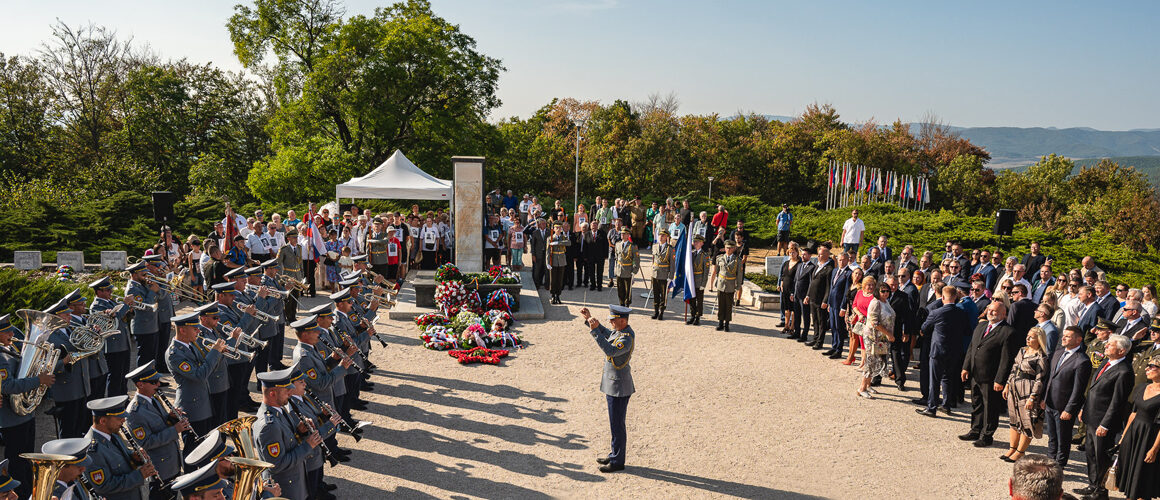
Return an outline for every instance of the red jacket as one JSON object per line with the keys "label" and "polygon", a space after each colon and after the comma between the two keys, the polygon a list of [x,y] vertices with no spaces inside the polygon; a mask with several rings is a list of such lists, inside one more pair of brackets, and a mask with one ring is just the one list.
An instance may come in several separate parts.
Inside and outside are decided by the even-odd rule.
{"label": "red jacket", "polygon": [[711,221],[711,225],[717,227],[727,227],[728,223],[728,211],[724,210],[715,214]]}

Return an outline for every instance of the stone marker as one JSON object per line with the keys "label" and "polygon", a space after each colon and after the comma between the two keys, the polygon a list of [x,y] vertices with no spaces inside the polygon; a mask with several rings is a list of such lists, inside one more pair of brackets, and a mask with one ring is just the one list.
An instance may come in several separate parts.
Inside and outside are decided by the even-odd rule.
{"label": "stone marker", "polygon": [[42,259],[40,251],[14,251],[14,268],[21,270],[39,270],[42,266]]}
{"label": "stone marker", "polygon": [[788,256],[767,256],[765,259],[765,274],[779,278],[780,278],[781,267],[785,260],[788,259]]}
{"label": "stone marker", "polygon": [[125,270],[126,268],[127,252],[123,251],[101,251],[101,270]]}
{"label": "stone marker", "polygon": [[57,256],[56,263],[58,267],[62,265],[68,265],[75,271],[80,272],[84,272],[85,268],[84,263],[84,254],[80,251],[58,251]]}
{"label": "stone marker", "polygon": [[484,157],[454,156],[452,160],[453,164],[453,207],[455,239],[455,263],[462,272],[483,272],[483,226],[485,222],[484,175]]}

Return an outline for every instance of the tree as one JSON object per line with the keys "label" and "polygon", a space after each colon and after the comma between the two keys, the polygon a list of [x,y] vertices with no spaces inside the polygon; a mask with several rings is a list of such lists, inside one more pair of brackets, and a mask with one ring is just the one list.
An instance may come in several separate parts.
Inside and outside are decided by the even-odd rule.
{"label": "tree", "polygon": [[987,181],[989,176],[984,174],[990,171],[984,167],[982,160],[974,156],[965,155],[954,158],[950,164],[938,170],[932,185],[938,194],[935,198],[948,200],[950,208],[957,212],[974,214],[981,213],[993,207],[993,194],[991,190],[991,186]]}
{"label": "tree", "polygon": [[54,125],[57,121],[54,111],[54,96],[46,85],[44,67],[36,60],[15,56],[8,59],[0,52],[0,173],[17,174],[23,177],[40,178],[50,174],[57,131]]}

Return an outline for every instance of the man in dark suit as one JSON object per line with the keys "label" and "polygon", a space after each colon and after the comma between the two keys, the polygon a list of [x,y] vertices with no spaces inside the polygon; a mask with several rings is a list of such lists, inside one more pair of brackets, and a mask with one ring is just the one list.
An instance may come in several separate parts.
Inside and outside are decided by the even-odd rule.
{"label": "man in dark suit", "polygon": [[1080,287],[1077,295],[1081,302],[1081,305],[1077,315],[1078,318],[1077,325],[1085,335],[1085,342],[1094,336],[1091,331],[1096,325],[1099,318],[1103,317],[1101,306],[1095,300],[1095,291],[1093,287],[1085,285]]}
{"label": "man in dark suit", "polygon": [[1025,339],[1014,334],[1014,329],[1006,322],[1007,308],[1002,302],[993,302],[987,309],[987,321],[979,324],[974,333],[962,367],[961,378],[962,382],[971,381],[972,416],[970,432],[959,436],[960,440],[973,441],[976,447],[990,446],[993,442],[993,435],[998,425],[1000,412],[1006,409],[1002,393],[1010,372],[1017,350]]}
{"label": "man in dark suit", "polygon": [[533,261],[533,280],[538,288],[545,286],[546,266],[546,254],[548,238],[551,234],[547,229],[547,221],[541,218],[536,221],[535,225],[530,227],[525,232],[529,234],[527,240],[530,242]]}
{"label": "man in dark suit", "polygon": [[1115,444],[1118,434],[1122,431],[1130,410],[1130,399],[1134,378],[1130,362],[1125,359],[1131,347],[1131,340],[1121,335],[1111,335],[1105,347],[1105,360],[1092,380],[1087,399],[1079,418],[1088,428],[1085,449],[1089,486],[1074,491],[1089,499],[1106,499],[1108,491],[1104,486],[1104,480],[1112,461],[1112,448]]}
{"label": "man in dark suit", "polygon": [[1034,281],[1030,295],[1031,300],[1038,304],[1042,301],[1042,298],[1046,291],[1055,284],[1055,279],[1052,274],[1052,268],[1048,265],[1044,265],[1039,268],[1039,273],[1034,277]]}
{"label": "man in dark suit", "polygon": [[852,273],[848,266],[849,256],[844,252],[839,252],[836,259],[836,266],[831,274],[829,293],[825,304],[829,315],[829,320],[832,331],[832,348],[822,353],[834,359],[840,358],[843,350],[843,346],[848,336],[845,320],[845,314],[846,302]]}
{"label": "man in dark suit", "polygon": [[1029,297],[1025,285],[1021,283],[1016,283],[1011,292],[1012,303],[1007,318],[1007,322],[1013,327],[1015,332],[1021,339],[1025,339],[1028,331],[1037,323],[1034,317],[1034,313],[1037,306]]}
{"label": "man in dark suit", "polygon": [[954,374],[953,360],[957,359],[962,342],[961,338],[967,334],[966,323],[966,314],[962,309],[955,306],[958,297],[956,288],[946,285],[942,290],[941,300],[931,301],[941,305],[931,312],[921,327],[922,335],[929,340],[929,356],[924,365],[926,378],[920,381],[923,398],[913,401],[918,404],[922,404],[924,408],[915,409],[918,413],[932,417],[936,416],[936,409],[941,405],[946,413],[950,414],[950,409],[940,397],[940,387],[943,395],[949,399],[951,392],[950,379]]}
{"label": "man in dark suit", "polygon": [[1046,410],[1045,429],[1048,436],[1048,448],[1047,455],[1055,460],[1061,468],[1066,468],[1070,454],[1074,423],[1085,401],[1085,391],[1091,376],[1091,366],[1083,342],[1083,335],[1079,328],[1072,326],[1065,329],[1061,337],[1061,344],[1050,360],[1044,406]]}
{"label": "man in dark suit", "polygon": [[1142,316],[1141,302],[1135,300],[1128,300],[1121,310],[1123,316],[1117,324],[1116,333],[1126,336],[1135,343],[1145,338],[1147,335],[1148,320]]}
{"label": "man in dark suit", "polygon": [[[891,250],[887,244],[887,237],[884,235],[880,235],[877,240],[877,246],[868,249],[867,254],[876,262],[883,262],[892,260],[892,255]],[[878,250],[877,255],[872,253],[873,248],[877,248]]]}
{"label": "man in dark suit", "polygon": [[807,291],[806,300],[810,309],[815,330],[815,338],[806,343],[815,350],[822,350],[825,336],[829,321],[828,306],[829,291],[834,264],[830,257],[830,249],[822,245],[818,250],[816,267],[812,275]]}
{"label": "man in dark suit", "polygon": [[1004,255],[1001,250],[996,250],[991,256],[990,264],[989,268],[980,269],[978,272],[982,275],[989,291],[994,292],[999,285],[998,280],[1005,270],[1004,265]]}
{"label": "man in dark suit", "polygon": [[900,391],[905,391],[906,374],[909,364],[912,350],[910,346],[910,336],[915,334],[916,325],[910,297],[899,289],[899,276],[886,276],[886,283],[892,288],[889,303],[895,314],[894,329],[893,334],[895,340],[891,343],[890,350],[893,365],[894,381]]}
{"label": "man in dark suit", "polygon": [[881,258],[878,247],[871,247],[870,252],[862,257],[860,264],[863,268],[866,275],[872,275],[880,281],[884,270],[885,260]]}
{"label": "man in dark suit", "polygon": [[1111,288],[1107,281],[1100,280],[1096,282],[1094,287],[1096,302],[1100,307],[1101,311],[1100,316],[1110,321],[1115,321],[1115,317],[1120,307],[1120,301],[1115,295],[1111,293]]}
{"label": "man in dark suit", "polygon": [[1040,244],[1034,241],[1030,243],[1030,253],[1023,255],[1020,263],[1024,265],[1026,269],[1030,271],[1034,270],[1038,270],[1047,263],[1047,257],[1040,252]]}
{"label": "man in dark suit", "polygon": [[900,267],[895,273],[898,279],[898,290],[905,294],[910,299],[910,308],[913,313],[916,313],[919,306],[919,289],[911,281],[913,271],[907,267]]}
{"label": "man in dark suit", "polygon": [[805,300],[816,264],[810,260],[812,251],[807,247],[800,250],[802,261],[795,267],[794,292],[791,298],[796,303],[796,313],[794,318],[795,328],[795,334],[789,338],[794,338],[803,343],[807,341],[811,320],[811,311]]}
{"label": "man in dark suit", "polygon": [[587,240],[586,245],[583,249],[585,266],[585,272],[589,285],[589,290],[602,292],[605,261],[608,256],[608,239],[606,231],[602,228],[599,221],[593,220],[585,238]]}

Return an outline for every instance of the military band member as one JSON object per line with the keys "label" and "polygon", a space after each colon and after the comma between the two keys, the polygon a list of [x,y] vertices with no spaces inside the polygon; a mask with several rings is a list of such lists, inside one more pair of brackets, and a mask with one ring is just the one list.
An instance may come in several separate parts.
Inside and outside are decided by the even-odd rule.
{"label": "military band member", "polygon": [[549,272],[550,292],[552,297],[550,303],[555,304],[561,304],[560,295],[564,281],[564,277],[568,263],[567,250],[571,243],[568,237],[564,234],[562,226],[558,221],[552,224],[552,234],[548,242],[548,249],[547,264]]}
{"label": "military band member", "polygon": [[[216,427],[227,421],[226,415],[228,395],[230,386],[228,371],[228,359],[218,362],[208,379],[209,399],[211,414],[210,427]],[[225,340],[228,348],[230,340],[236,345],[237,338],[242,332],[241,328],[235,327],[229,331],[223,330],[220,326],[220,314],[217,302],[211,302],[194,309],[199,316],[198,336],[212,341]]]}
{"label": "military band member", "polygon": [[[304,397],[306,388],[305,373],[296,366],[291,369],[291,379],[290,396],[287,407],[294,417],[301,416],[312,421],[313,426],[324,440],[335,435],[342,416],[331,414],[329,419],[322,419],[323,410],[317,407]],[[312,498],[322,500],[331,500],[337,497],[325,489],[319,489],[324,483],[324,473],[323,468],[325,461],[321,447],[314,449],[308,457],[305,464],[305,478],[307,490],[313,493]],[[294,419],[299,435],[308,434],[311,428],[309,424]]]}
{"label": "military band member", "polygon": [[[264,287],[260,287],[255,291],[250,291],[248,287],[251,275],[260,273],[260,269],[250,268],[241,268],[230,272],[235,274],[226,273],[235,283],[235,296],[236,306],[242,317],[242,327],[246,333],[251,333],[256,336],[258,328],[264,322],[259,319],[259,312],[263,312],[262,306],[268,293]],[[246,411],[256,411],[259,405],[248,396],[248,388],[239,389],[240,409]],[[245,372],[241,378],[247,385],[254,368],[254,360],[231,360],[232,364],[244,364]],[[256,352],[255,348],[247,345],[242,347],[251,352]],[[261,385],[256,383],[259,390]],[[235,396],[231,395],[231,400]]]}
{"label": "military band member", "polygon": [[86,479],[84,475],[86,468],[93,464],[93,460],[88,457],[88,449],[91,443],[87,438],[70,438],[53,440],[45,443],[41,448],[41,452],[47,454],[68,456],[72,458],[58,471],[53,487],[52,496],[60,500],[92,500],[87,491],[85,486],[79,483]]}
{"label": "military band member", "polygon": [[[156,302],[158,306],[157,313],[157,322],[158,334],[154,346],[154,351],[148,359],[154,360],[158,371],[163,374],[169,374],[169,369],[165,363],[164,356],[165,351],[169,344],[171,336],[170,323],[166,320],[174,316],[174,298],[167,285],[160,285],[157,293]],[[174,274],[165,271],[165,264],[161,255],[151,255],[142,258],[148,272],[157,280],[168,283]]]}
{"label": "military band member", "polygon": [[[157,305],[158,310],[149,309],[135,310],[130,325],[130,330],[137,348],[136,359],[136,364],[140,366],[153,359],[152,353],[156,350],[158,344],[159,320],[159,304],[160,288],[157,284],[147,280],[146,276],[148,272],[144,262],[138,262],[127,267],[130,277],[126,285],[126,297],[132,297],[138,302],[148,305]],[[166,320],[171,316],[165,316]]]}
{"label": "military band member", "polygon": [[209,464],[197,470],[181,476],[174,481],[169,487],[171,492],[184,500],[214,500],[225,499],[223,492],[230,482],[220,477],[216,468],[216,464]]}
{"label": "military band member", "polygon": [[631,306],[631,298],[632,282],[636,274],[640,269],[639,249],[632,241],[629,228],[620,228],[620,240],[616,245],[614,250],[615,254],[616,284],[620,306]]}
{"label": "military band member", "polygon": [[696,290],[696,295],[691,305],[692,310],[690,316],[686,321],[686,324],[700,325],[700,318],[703,314],[704,293],[709,273],[708,256],[702,249],[704,240],[704,236],[695,233],[692,238],[693,248],[691,255],[694,285]]}
{"label": "military band member", "polygon": [[[237,292],[233,282],[225,282],[213,286],[216,295],[221,331],[231,331],[237,326],[247,332],[253,332],[257,322],[251,315],[244,315],[237,308],[235,304]],[[225,421],[236,419],[244,401],[252,402],[248,395],[247,388],[249,372],[251,367],[249,361],[242,356],[235,359],[230,357],[227,361],[227,370],[229,385],[225,414]],[[226,343],[239,351],[245,351],[244,346],[240,345],[236,338]]]}
{"label": "military band member", "polygon": [[606,473],[624,470],[626,458],[626,427],[625,423],[628,402],[635,389],[629,365],[635,345],[635,334],[628,324],[628,318],[632,310],[623,306],[611,305],[609,309],[609,321],[614,331],[602,326],[599,321],[592,317],[587,308],[582,308],[580,312],[597,344],[606,356],[601,385],[601,390],[606,396],[611,432],[611,452],[605,457],[598,458],[597,462],[601,464],[600,471]]}
{"label": "military band member", "polygon": [[[263,310],[272,316],[276,317],[277,321],[262,325],[259,334],[260,339],[268,342],[261,360],[256,358],[257,365],[262,367],[262,371],[287,368],[282,362],[285,334],[286,320],[283,315],[287,303],[294,303],[292,299],[283,300],[276,294],[268,294],[267,303]],[[288,291],[276,280],[280,270],[278,260],[272,259],[261,264],[263,274],[260,279],[259,284],[271,290],[281,293]]]}
{"label": "military band member", "polygon": [[142,500],[141,489],[147,478],[155,475],[156,471],[153,464],[144,464],[144,458],[132,452],[119,433],[124,425],[129,397],[122,395],[95,400],[88,403],[87,407],[91,411],[93,424],[85,436],[91,443],[88,454],[93,461],[92,465],[86,468],[86,475],[95,492],[109,500]]}
{"label": "military band member", "polygon": [[135,313],[132,306],[134,300],[131,296],[127,296],[122,304],[112,300],[113,285],[107,276],[88,285],[94,290],[95,297],[89,310],[91,314],[112,310],[117,321],[118,333],[105,339],[104,355],[108,370],[104,383],[104,394],[111,396],[126,394],[125,374],[129,371],[130,362],[129,327],[126,317],[131,313]]}
{"label": "military band member", "polygon": [[[219,478],[226,482],[226,486],[222,490],[225,499],[232,499],[235,486],[231,481],[236,475],[235,465],[227,457],[238,456],[234,447],[226,441],[225,437],[218,430],[214,430],[202,438],[200,443],[193,450],[188,452],[184,460],[186,470],[198,470],[212,464]],[[271,485],[264,485],[261,496],[264,499],[281,497],[281,488],[275,483]]]}
{"label": "military band member", "polygon": [[[89,367],[85,360],[74,360],[77,350],[70,340],[71,326],[52,331],[47,340],[67,355],[58,360],[55,371],[56,378],[52,390],[52,396],[56,406],[51,412],[56,420],[58,438],[79,437],[84,434],[85,425],[84,418],[84,409],[90,389],[88,373]],[[54,315],[67,322],[72,318],[65,298],[43,312]]]}
{"label": "military band member", "polygon": [[[167,350],[166,357],[172,369],[174,379],[177,385],[175,403],[180,410],[184,412],[197,435],[203,435],[212,429],[213,415],[210,400],[210,391],[209,380],[219,365],[225,363],[223,353],[227,345],[226,341],[220,338],[212,337],[212,345],[207,349],[199,340],[199,312],[194,312],[173,318],[173,323],[177,329],[177,334]],[[189,448],[194,438],[194,433],[187,433],[183,436],[184,444]],[[241,334],[236,328],[234,335]]]}
{"label": "military band member", "polygon": [[[353,354],[355,350],[354,346],[346,348],[345,353],[351,362],[346,362],[338,351],[342,344],[334,328],[334,304],[324,304],[308,311],[314,318],[320,332],[314,345],[315,350],[326,359],[327,365],[334,365],[331,369],[330,388],[331,400],[326,400],[341,416],[341,410],[346,401],[346,389],[345,378],[346,374],[353,370]],[[339,457],[344,457],[350,454],[349,450],[341,449],[334,437],[329,437],[326,442],[329,448]],[[314,391],[315,385],[308,382],[308,386]],[[303,367],[309,379],[310,371]],[[295,362],[301,363],[296,357]]]}
{"label": "military band member", "polygon": [[276,334],[281,317],[283,306],[282,302],[269,292],[272,288],[264,284],[265,274],[265,267],[261,265],[246,269],[247,279],[247,286],[245,291],[257,309],[273,318],[272,320],[260,322],[256,338],[267,342],[266,346],[254,349],[256,354],[253,361],[254,370],[259,373],[267,371],[269,363],[269,349],[271,345],[270,341]]}
{"label": "military band member", "polygon": [[[354,304],[351,295],[352,288],[347,288],[331,295],[331,299],[335,302],[335,321],[334,328],[335,332],[342,332],[345,336],[339,335],[340,344],[335,344],[340,348],[345,349],[349,352],[353,351],[352,358],[358,365],[358,369],[351,368],[344,376],[344,383],[346,391],[343,407],[338,409],[343,418],[353,425],[356,423],[351,414],[352,408],[359,405],[361,394],[362,374],[366,369],[368,354],[358,342],[359,329],[364,327],[357,323],[361,319],[354,315]],[[343,284],[354,284],[351,279]]]}
{"label": "military band member", "polygon": [[653,249],[653,260],[651,282],[654,307],[654,313],[651,319],[658,319],[663,320],[663,314],[667,305],[667,284],[671,276],[674,248],[671,244],[668,229],[663,228],[658,231],[658,240]]}
{"label": "military band member", "polygon": [[0,460],[0,500],[17,500],[28,497],[18,495],[17,490],[23,487],[31,493],[31,486],[28,481],[22,483],[21,481],[9,476],[8,464],[9,460]]}
{"label": "military band member", "polygon": [[[296,228],[288,228],[285,235],[285,244],[279,249],[275,259],[282,273],[301,283],[304,279],[302,268],[301,250],[298,244],[298,234]],[[291,289],[291,296],[296,300],[285,300],[284,320],[287,325],[297,319],[297,299],[302,296],[297,289]],[[284,346],[284,341],[279,341],[278,352],[281,353]]]}
{"label": "military band member", "polygon": [[[290,383],[290,369],[265,372],[257,375],[263,387],[263,401],[257,413],[257,420],[253,426],[256,449],[261,460],[274,464],[270,471],[274,480],[280,485],[284,497],[294,500],[303,500],[309,495],[305,483],[305,463],[310,453],[322,443],[322,437],[316,432],[312,432],[300,440],[292,424],[292,419],[283,407],[288,403]],[[310,317],[298,322],[313,321]]]}
{"label": "military band member", "polygon": [[[88,364],[90,390],[86,401],[104,397],[106,382],[106,377],[108,373],[108,366],[104,357],[104,348],[96,354],[89,357],[83,361]],[[77,289],[66,296],[71,313],[70,324],[73,328],[85,326],[87,321],[85,304],[86,300]]]}
{"label": "military band member", "polygon": [[31,492],[33,477],[30,463],[18,455],[33,452],[36,433],[35,420],[36,412],[31,412],[26,415],[18,415],[13,411],[9,396],[32,391],[42,385],[51,387],[55,381],[55,376],[51,373],[20,378],[21,350],[11,342],[17,329],[10,323],[10,315],[1,315],[0,320],[0,399],[0,435],[4,443],[4,456],[10,464],[9,475],[17,480],[17,493],[19,498],[28,498]]}
{"label": "military band member", "polygon": [[[182,458],[179,446],[179,439],[183,431],[187,436],[191,427],[189,422],[165,410],[161,402],[156,399],[161,381],[161,374],[156,371],[154,363],[150,362],[135,369],[125,376],[136,386],[136,393],[128,406],[126,418],[127,428],[132,437],[148,454],[162,481],[168,482],[181,473]],[[150,498],[155,499],[171,498],[168,491],[164,490],[159,481],[153,481],[150,485]],[[175,371],[180,370],[175,364]]]}
{"label": "military band member", "polygon": [[732,319],[732,315],[734,294],[740,285],[740,281],[742,279],[743,264],[735,254],[737,248],[736,243],[728,239],[725,243],[725,253],[717,256],[715,263],[715,285],[718,295],[718,323],[716,330],[729,331],[729,325]]}

